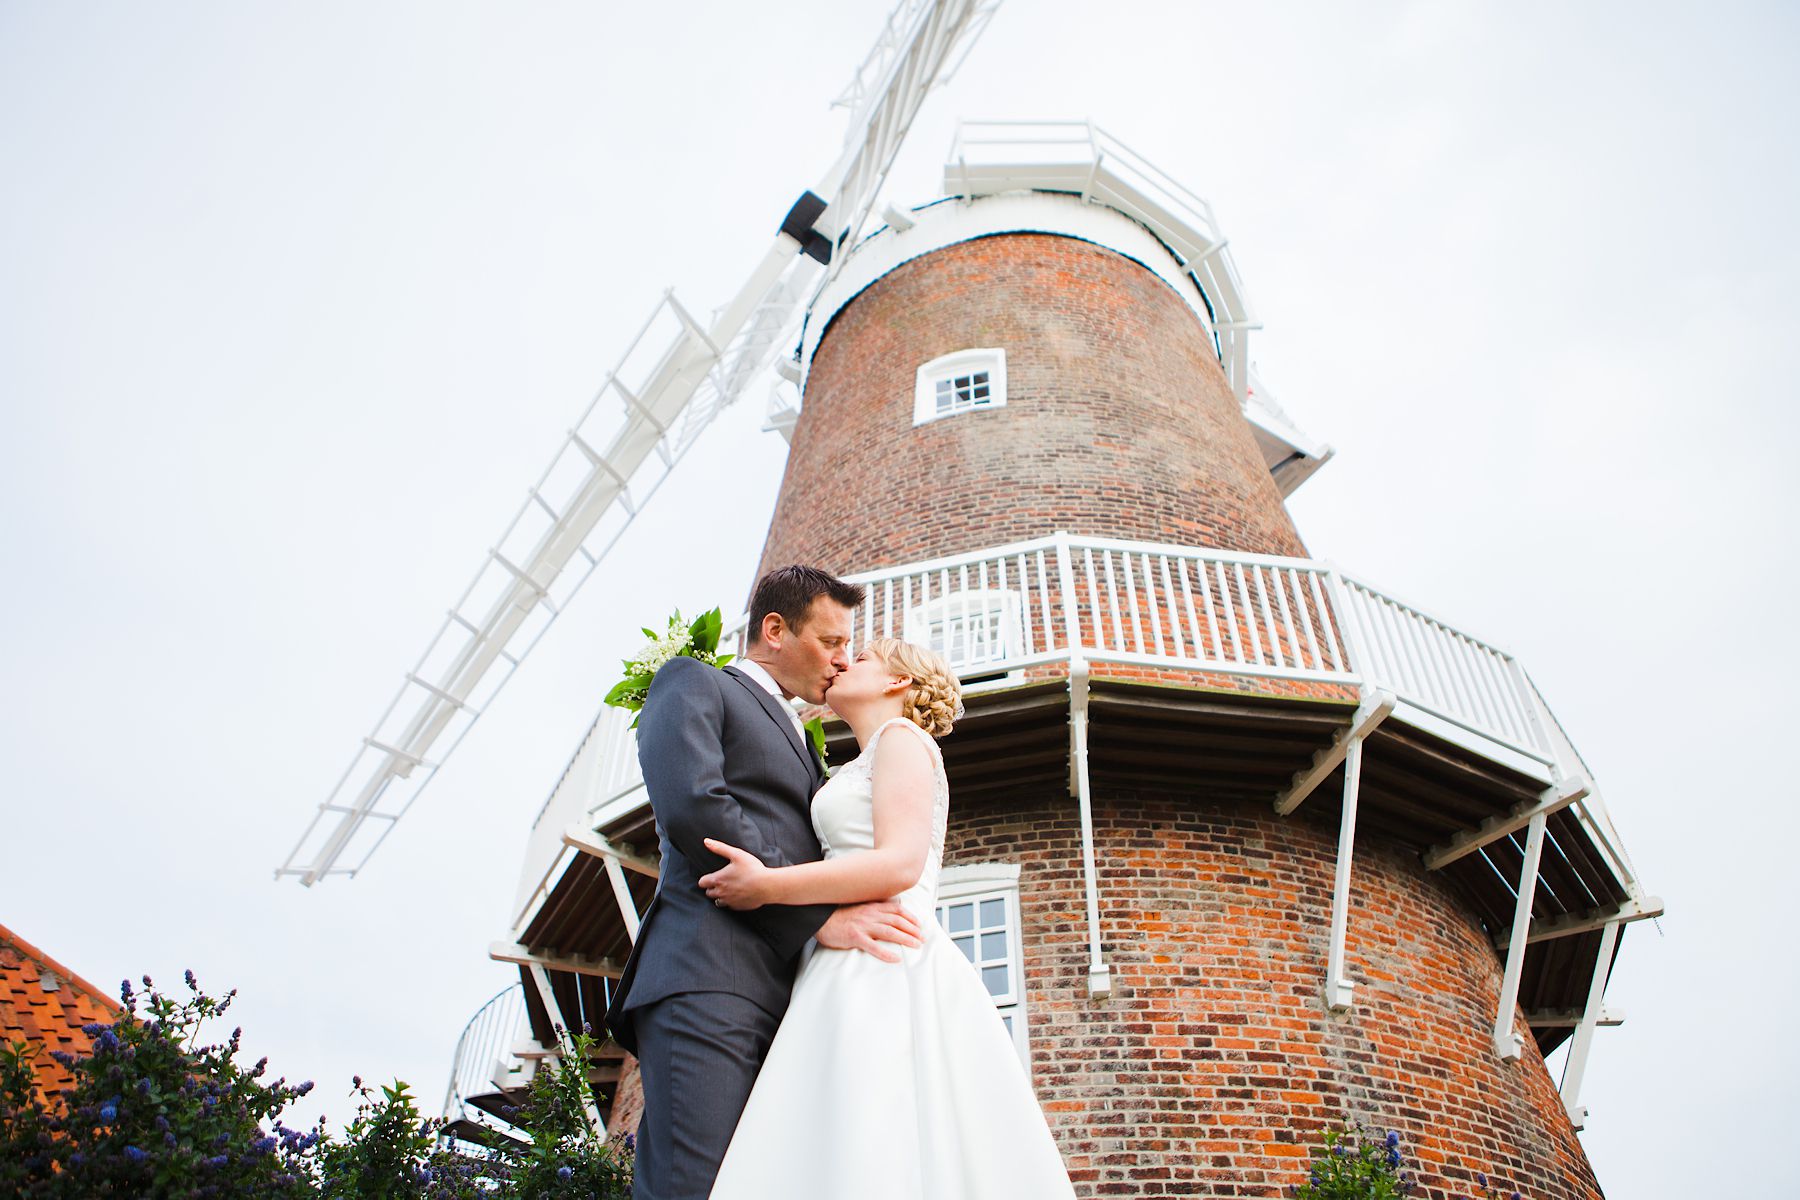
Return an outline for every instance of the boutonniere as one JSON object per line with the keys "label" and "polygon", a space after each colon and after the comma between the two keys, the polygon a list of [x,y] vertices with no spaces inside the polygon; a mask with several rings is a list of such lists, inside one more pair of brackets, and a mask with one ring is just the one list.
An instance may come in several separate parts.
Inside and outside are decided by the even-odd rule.
{"label": "boutonniere", "polygon": [[604,699],[605,704],[640,713],[656,671],[674,657],[691,657],[716,667],[723,667],[735,656],[717,653],[723,625],[721,610],[715,607],[691,622],[686,621],[677,610],[669,620],[666,631],[661,633],[646,627],[642,633],[651,640],[634,658],[623,661],[624,678],[612,687]]}
{"label": "boutonniere", "polygon": [[829,777],[830,769],[826,759],[826,742],[822,719],[817,716],[804,722],[804,728],[810,745],[823,773]]}

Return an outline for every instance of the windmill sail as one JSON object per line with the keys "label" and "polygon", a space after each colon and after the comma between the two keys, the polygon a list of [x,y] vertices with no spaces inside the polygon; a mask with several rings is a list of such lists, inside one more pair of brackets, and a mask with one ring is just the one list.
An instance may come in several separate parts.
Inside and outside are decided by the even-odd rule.
{"label": "windmill sail", "polygon": [[704,326],[669,293],[662,298],[596,393],[422,654],[277,873],[306,883],[359,871],[619,537],[717,413],[743,395],[793,336],[816,265],[864,225],[896,152],[926,94],[943,81],[997,7],[998,0],[903,0],[841,100],[854,112],[842,154],[814,196],[804,196],[795,213],[823,207],[810,247],[807,232],[788,226],[729,304]]}

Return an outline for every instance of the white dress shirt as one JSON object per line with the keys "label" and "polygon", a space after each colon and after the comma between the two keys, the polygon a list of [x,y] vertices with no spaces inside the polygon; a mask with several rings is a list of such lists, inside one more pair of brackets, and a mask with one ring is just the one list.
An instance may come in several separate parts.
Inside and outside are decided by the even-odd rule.
{"label": "white dress shirt", "polygon": [[729,666],[737,668],[780,701],[790,720],[801,737],[803,746],[807,743],[807,736],[802,722],[790,704],[781,687],[762,665],[746,656],[733,659]]}

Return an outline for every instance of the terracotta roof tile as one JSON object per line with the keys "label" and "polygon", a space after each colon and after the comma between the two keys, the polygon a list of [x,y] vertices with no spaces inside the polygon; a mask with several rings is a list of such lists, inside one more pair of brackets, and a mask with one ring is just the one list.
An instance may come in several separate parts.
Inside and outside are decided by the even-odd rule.
{"label": "terracotta roof tile", "polygon": [[23,1040],[42,1044],[45,1050],[33,1059],[38,1085],[46,1094],[66,1089],[74,1082],[68,1072],[48,1056],[52,1048],[80,1054],[90,1047],[92,1040],[82,1029],[87,1023],[112,1023],[122,1012],[121,1004],[0,924],[0,1039],[11,1041]]}

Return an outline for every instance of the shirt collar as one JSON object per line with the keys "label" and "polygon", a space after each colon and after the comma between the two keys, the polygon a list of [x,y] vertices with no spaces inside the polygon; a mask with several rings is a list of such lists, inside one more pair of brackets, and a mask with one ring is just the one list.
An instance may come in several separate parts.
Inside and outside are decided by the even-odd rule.
{"label": "shirt collar", "polygon": [[762,665],[746,656],[734,659],[730,665],[738,669],[763,688],[785,704],[787,700],[780,686]]}

